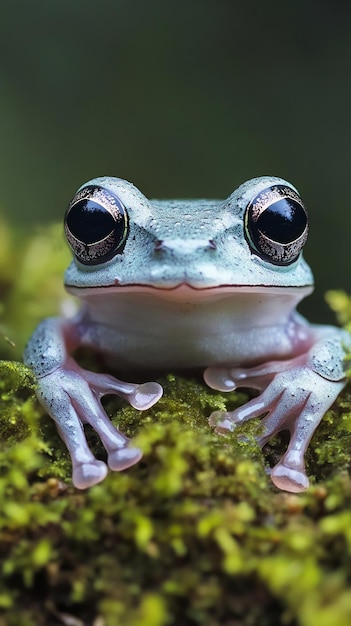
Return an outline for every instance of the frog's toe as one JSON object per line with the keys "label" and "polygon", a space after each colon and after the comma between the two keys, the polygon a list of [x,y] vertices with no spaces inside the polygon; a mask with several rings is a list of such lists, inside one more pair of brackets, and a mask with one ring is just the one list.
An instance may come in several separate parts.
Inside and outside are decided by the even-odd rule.
{"label": "frog's toe", "polygon": [[137,385],[133,393],[129,395],[128,399],[131,405],[135,408],[140,410],[144,410],[149,408],[155,404],[161,397],[163,393],[163,388],[159,383],[151,382],[147,382],[142,384]]}
{"label": "frog's toe", "polygon": [[214,367],[210,367],[205,370],[203,374],[204,380],[210,388],[224,392],[232,391],[236,388],[236,384],[232,377],[228,368]]}
{"label": "frog's toe", "polygon": [[125,447],[116,450],[112,452],[108,455],[108,464],[110,469],[114,471],[122,471],[130,467],[138,462],[142,458],[142,453],[140,449],[135,447]]}
{"label": "frog's toe", "polygon": [[229,414],[225,412],[221,411],[214,411],[210,416],[208,420],[210,426],[214,427],[216,433],[221,434],[226,434],[231,431],[233,431],[235,427],[235,423],[229,418]]}
{"label": "frog's toe", "polygon": [[103,461],[95,460],[94,461],[82,463],[75,465],[73,469],[72,480],[75,487],[79,489],[85,489],[94,485],[104,480],[107,474],[108,470],[106,465]]}
{"label": "frog's toe", "polygon": [[272,481],[277,488],[290,492],[297,493],[304,491],[309,487],[309,481],[303,469],[298,469],[292,468],[287,465],[280,462],[272,470],[270,475]]}

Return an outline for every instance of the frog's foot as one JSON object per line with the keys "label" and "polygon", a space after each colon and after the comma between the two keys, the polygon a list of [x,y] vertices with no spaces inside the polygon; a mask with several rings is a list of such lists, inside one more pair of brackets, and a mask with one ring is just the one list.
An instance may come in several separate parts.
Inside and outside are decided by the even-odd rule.
{"label": "frog's foot", "polygon": [[140,449],[132,446],[129,439],[112,424],[101,403],[102,395],[115,393],[125,398],[136,408],[143,410],[153,405],[162,396],[162,387],[154,382],[140,384],[126,383],[104,374],[96,374],[82,369],[73,360],[67,361],[64,368],[59,368],[38,380],[38,397],[56,423],[61,436],[70,452],[73,468],[73,482],[76,487],[81,489],[94,485],[105,478],[107,471],[106,465],[94,457],[88,446],[82,424],[89,423],[99,436],[108,454],[108,467],[115,471],[121,471],[135,464],[140,460],[142,453]]}
{"label": "frog's foot", "polygon": [[[304,454],[311,436],[318,424],[314,424],[312,433],[307,437],[305,432],[305,439],[302,449],[297,448],[292,437],[290,441],[288,451],[270,473],[271,481],[280,489],[292,492],[299,492],[308,488],[309,482],[305,472],[304,461]],[[254,399],[233,412],[223,412],[217,411],[211,414],[209,421],[210,425],[215,427],[216,433],[223,434],[229,431],[233,431],[237,425],[260,415],[269,409],[262,401],[262,395],[260,400]],[[289,427],[288,423],[302,407],[289,408],[282,392],[274,405],[270,405],[270,413],[261,421],[262,435],[257,438],[258,443],[263,447],[269,439],[282,430]]]}
{"label": "frog's foot", "polygon": [[262,432],[258,439],[259,444],[263,446],[277,433],[286,429],[290,431],[290,440],[287,451],[277,465],[272,469],[271,476],[273,482],[278,488],[293,492],[299,492],[307,488],[309,484],[304,465],[304,455],[311,438],[322,418],[342,389],[344,382],[337,382],[326,380],[308,367],[295,367],[291,371],[281,372],[274,376],[267,388],[258,396],[232,412],[214,412],[208,420],[218,433],[223,434],[227,431],[233,431],[237,425],[243,423],[247,420],[265,415],[261,421]]}

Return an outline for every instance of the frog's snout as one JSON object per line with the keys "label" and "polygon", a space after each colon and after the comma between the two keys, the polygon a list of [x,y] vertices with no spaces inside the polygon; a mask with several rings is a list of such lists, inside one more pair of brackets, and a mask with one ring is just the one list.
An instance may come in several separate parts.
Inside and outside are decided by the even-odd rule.
{"label": "frog's snout", "polygon": [[173,238],[171,239],[160,239],[155,242],[154,249],[155,252],[164,252],[177,253],[181,252],[182,255],[187,254],[192,254],[196,252],[208,250],[216,250],[217,248],[216,244],[213,240],[203,239],[191,239]]}

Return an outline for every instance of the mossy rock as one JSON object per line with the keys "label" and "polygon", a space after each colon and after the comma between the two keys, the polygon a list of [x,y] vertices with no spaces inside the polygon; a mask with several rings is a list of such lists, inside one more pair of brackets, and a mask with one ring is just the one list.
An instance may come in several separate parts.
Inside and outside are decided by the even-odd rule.
{"label": "mossy rock", "polygon": [[[244,402],[244,394],[222,394],[209,390],[201,381],[170,375],[160,381],[166,394],[152,409],[141,413],[113,397],[106,398],[106,408],[112,420],[137,441],[145,454],[140,464],[122,473],[110,473],[104,482],[84,492],[72,488],[70,459],[51,421],[34,398],[35,380],[22,364],[10,360],[0,362],[0,560],[0,626],[199,626],[348,626],[351,622],[351,483],[349,475],[351,451],[351,392],[347,387],[322,422],[313,439],[307,455],[307,469],[313,486],[300,496],[279,492],[270,482],[268,469],[284,451],[284,436],[267,445],[262,454],[254,439],[261,426],[258,419],[225,438],[212,432],[206,420],[212,411]],[[39,244],[33,237],[28,245],[23,238],[22,254],[18,258],[18,275],[3,271],[3,334],[20,345],[27,329],[37,321],[42,305],[43,317],[59,307],[63,297],[58,277],[66,261],[64,253],[55,252],[58,228],[39,234],[41,257],[47,271],[31,283],[29,272],[25,288],[24,274],[30,248]],[[347,324],[350,301],[340,294],[332,294],[330,303]],[[52,264],[53,283],[49,298],[32,291],[33,285],[45,285]],[[94,433],[89,431],[89,442],[96,454],[104,459],[104,451]],[[16,356],[19,349],[4,339],[3,357]]]}

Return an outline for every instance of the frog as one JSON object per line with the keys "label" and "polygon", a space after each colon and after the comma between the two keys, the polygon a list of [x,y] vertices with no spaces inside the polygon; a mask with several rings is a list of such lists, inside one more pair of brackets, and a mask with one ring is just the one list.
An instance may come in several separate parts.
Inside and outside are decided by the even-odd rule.
{"label": "frog", "polygon": [[[255,177],[242,184],[225,199],[148,200],[135,185],[121,178],[105,176],[92,179],[80,187],[69,204],[65,215],[64,232],[74,257],[65,273],[65,287],[82,305],[72,317],[51,317],[40,323],[25,348],[24,361],[37,378],[37,398],[54,421],[71,457],[73,485],[80,490],[91,487],[104,479],[109,471],[123,471],[140,461],[143,452],[112,423],[101,403],[103,396],[115,393],[140,412],[149,409],[162,397],[163,389],[157,380],[159,372],[201,372],[206,385],[223,393],[243,388],[255,390],[247,402],[231,411],[214,411],[209,418],[209,425],[223,436],[252,418],[261,418],[257,442],[262,447],[278,433],[287,429],[290,437],[285,453],[270,471],[271,480],[278,489],[297,493],[309,488],[305,465],[305,452],[318,425],[345,385],[345,356],[350,347],[350,336],[345,330],[329,325],[310,324],[296,309],[300,301],[312,292],[314,285],[312,271],[303,257],[309,226],[307,209],[297,189],[285,179],[274,176]],[[102,356],[107,374],[83,369],[75,356],[80,347]],[[84,429],[88,423],[99,436],[107,454],[107,462],[95,457],[88,445]],[[143,382],[125,382],[123,372],[133,372],[128,378]]]}

